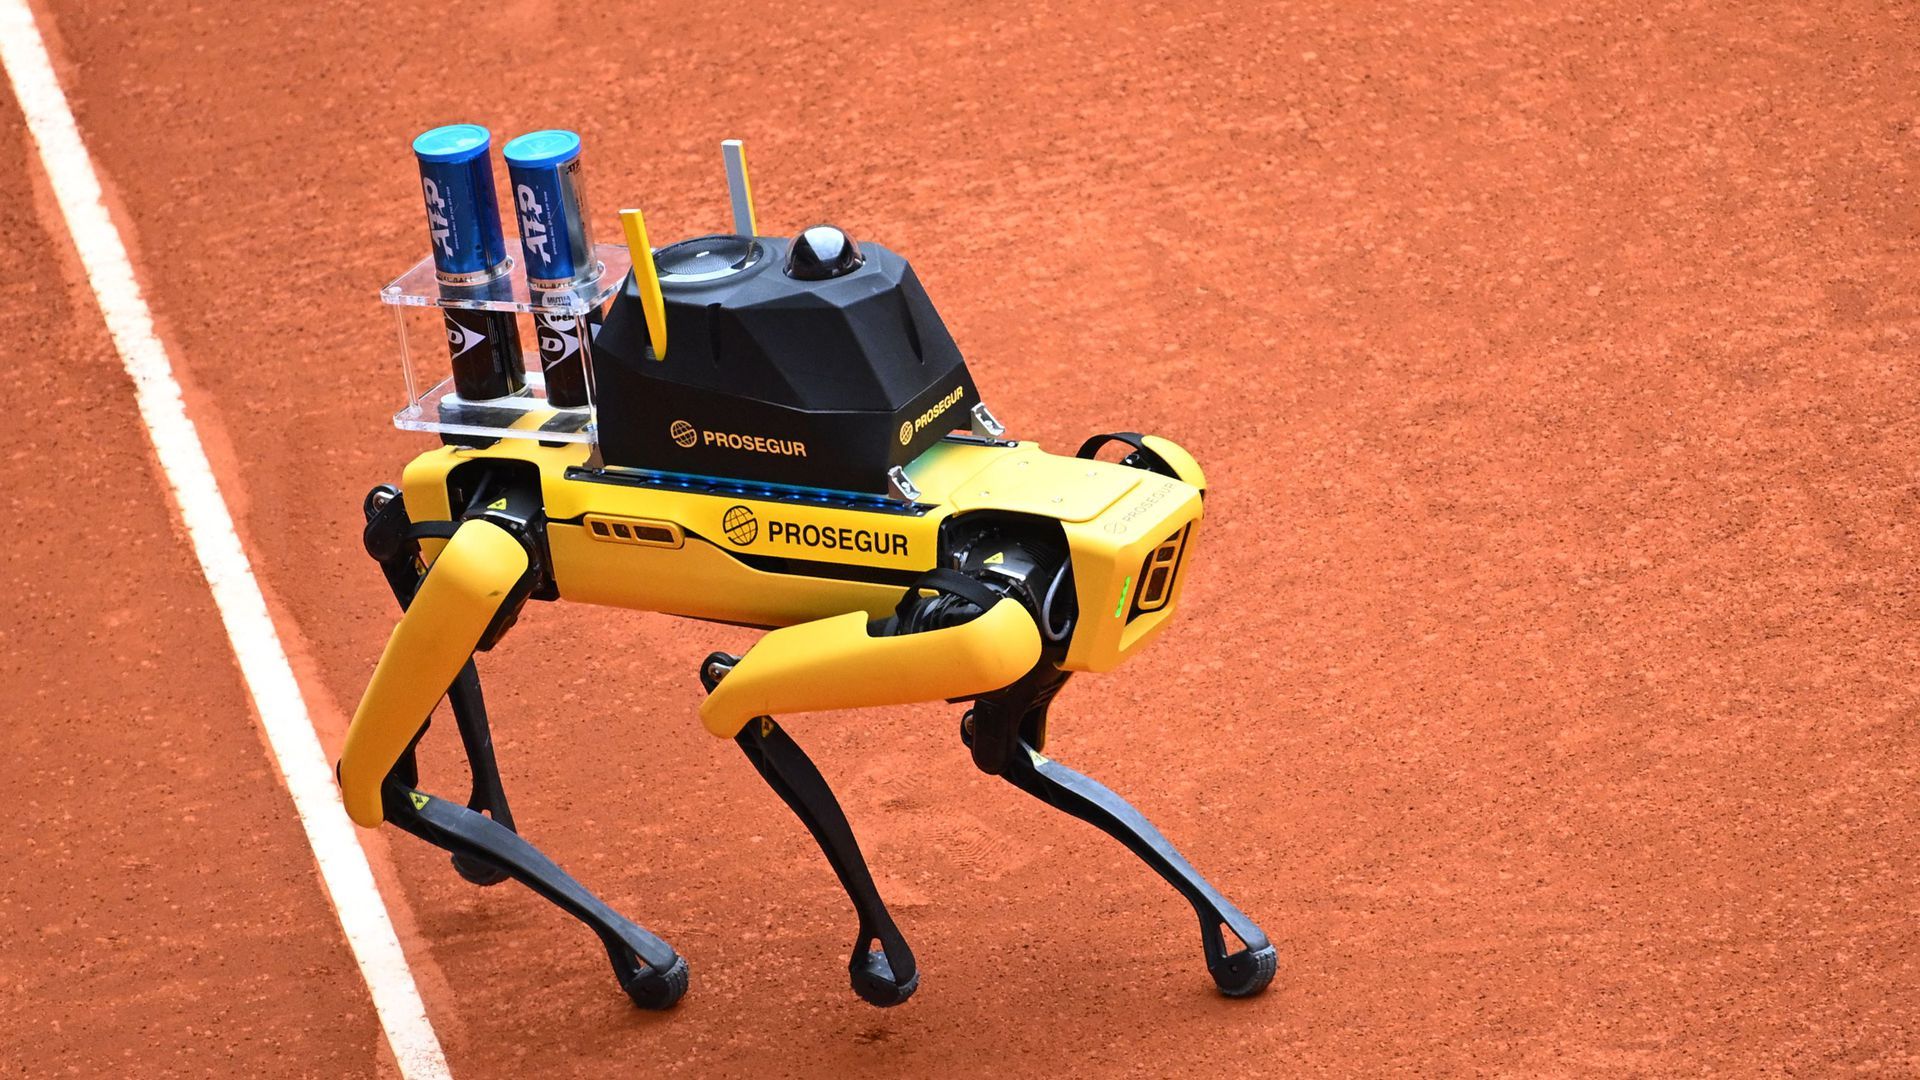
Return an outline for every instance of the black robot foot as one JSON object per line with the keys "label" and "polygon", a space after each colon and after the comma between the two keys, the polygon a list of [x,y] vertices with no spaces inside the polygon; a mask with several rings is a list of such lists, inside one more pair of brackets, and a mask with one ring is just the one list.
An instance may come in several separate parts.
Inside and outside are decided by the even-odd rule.
{"label": "black robot foot", "polygon": [[905,1002],[918,989],[919,975],[917,970],[904,982],[897,981],[885,955],[879,952],[869,952],[860,967],[851,970],[851,981],[853,989],[860,998],[873,1005],[884,1008],[895,1006]]}
{"label": "black robot foot", "polygon": [[1261,992],[1271,981],[1277,971],[1277,954],[1274,946],[1268,945],[1258,950],[1243,950],[1227,958],[1211,972],[1218,988],[1223,995],[1235,998],[1251,997]]}
{"label": "black robot foot", "polygon": [[658,1011],[670,1008],[677,1003],[687,990],[689,982],[688,967],[684,957],[676,957],[674,963],[662,973],[641,965],[640,973],[623,982],[623,988],[636,1006],[643,1009]]}

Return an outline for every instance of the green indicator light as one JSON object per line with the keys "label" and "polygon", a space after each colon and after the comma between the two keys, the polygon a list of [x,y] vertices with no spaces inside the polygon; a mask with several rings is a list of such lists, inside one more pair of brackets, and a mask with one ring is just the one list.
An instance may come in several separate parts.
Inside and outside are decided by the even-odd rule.
{"label": "green indicator light", "polygon": [[1131,587],[1132,577],[1129,575],[1123,583],[1123,587],[1122,592],[1114,613],[1115,618],[1119,618],[1123,616],[1129,592]]}

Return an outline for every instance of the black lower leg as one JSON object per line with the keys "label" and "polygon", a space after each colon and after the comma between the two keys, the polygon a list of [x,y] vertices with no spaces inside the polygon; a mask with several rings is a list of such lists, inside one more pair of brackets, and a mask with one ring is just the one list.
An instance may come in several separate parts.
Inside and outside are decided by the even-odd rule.
{"label": "black lower leg", "polygon": [[775,721],[762,717],[748,723],[735,740],[765,780],[800,819],[822,849],[851,900],[859,919],[859,930],[848,968],[853,988],[861,998],[882,1008],[903,1003],[918,987],[918,974],[913,955],[882,901],[846,817],[827,782],[807,756]]}
{"label": "black lower leg", "polygon": [[[453,711],[464,750],[468,759],[472,777],[471,793],[466,806],[473,811],[485,814],[509,831],[515,827],[498,769],[480,682],[474,662],[470,659],[450,686],[447,697]],[[456,854],[452,858],[453,866],[468,881],[481,885],[493,885],[505,880],[508,875],[500,868],[468,855]]]}
{"label": "black lower leg", "polygon": [[[1208,970],[1223,994],[1238,997],[1255,995],[1269,983],[1276,969],[1276,954],[1263,931],[1204,879],[1136,808],[1098,782],[1042,756],[1034,746],[1044,737],[1047,708],[1066,676],[1044,661],[1027,676],[1004,691],[979,699],[961,728],[979,768],[1115,837],[1185,897],[1198,914]],[[1229,953],[1222,929],[1238,937],[1244,947]]]}
{"label": "black lower leg", "polygon": [[676,1002],[687,988],[686,962],[664,941],[625,918],[588,891],[530,843],[500,823],[472,809],[419,792],[411,786],[401,769],[382,788],[385,819],[398,827],[461,858],[501,870],[583,922],[600,938],[622,987],[639,1007],[663,1010]]}
{"label": "black lower leg", "polygon": [[[1276,954],[1263,931],[1204,879],[1136,808],[1098,782],[1050,760],[1022,743],[1001,775],[1013,785],[1115,837],[1185,897],[1199,916],[1208,969],[1220,990],[1229,996],[1251,996],[1265,987],[1276,970]],[[1223,926],[1241,940],[1243,948],[1229,954],[1222,931]]]}

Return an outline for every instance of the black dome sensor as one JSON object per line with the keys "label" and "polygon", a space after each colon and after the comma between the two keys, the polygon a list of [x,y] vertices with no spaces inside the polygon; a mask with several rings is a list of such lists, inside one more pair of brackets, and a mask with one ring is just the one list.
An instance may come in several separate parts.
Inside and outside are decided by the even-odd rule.
{"label": "black dome sensor", "polygon": [[791,244],[785,270],[790,277],[800,280],[815,281],[838,277],[859,269],[866,261],[857,243],[844,231],[835,226],[822,224],[805,229]]}

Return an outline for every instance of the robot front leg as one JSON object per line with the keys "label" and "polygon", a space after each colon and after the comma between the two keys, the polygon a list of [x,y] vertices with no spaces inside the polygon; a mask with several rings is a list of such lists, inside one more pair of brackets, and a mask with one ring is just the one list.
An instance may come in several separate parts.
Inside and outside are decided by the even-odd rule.
{"label": "robot front leg", "polygon": [[813,763],[771,717],[775,714],[969,697],[1010,682],[1038,658],[1041,643],[1033,623],[1018,603],[1007,599],[967,624],[895,637],[886,623],[875,637],[865,614],[857,612],[770,632],[741,659],[716,652],[703,664],[702,679],[711,693],[702,708],[702,720],[712,734],[734,738],[768,784],[796,814],[821,847],[855,908],[860,923],[848,967],[853,989],[863,999],[882,1008],[902,1003],[918,988],[919,974],[911,951],[886,908],[836,797]]}
{"label": "robot front leg", "polygon": [[[490,819],[511,833],[515,828],[498,769],[478,673],[470,658],[449,687],[447,695],[470,768],[472,783],[466,806],[470,810],[488,815]],[[509,876],[503,869],[465,854],[453,854],[452,862],[457,872],[468,881],[483,886],[497,884]]]}
{"label": "robot front leg", "polygon": [[828,783],[804,752],[772,718],[763,716],[750,721],[734,739],[766,782],[795,813],[823,851],[854,906],[860,924],[849,961],[850,982],[857,995],[874,1006],[889,1007],[905,1002],[919,986],[919,974],[913,954],[882,900],[847,819]]}
{"label": "robot front leg", "polygon": [[488,521],[470,520],[442,530],[448,542],[429,570],[403,596],[405,611],[392,635],[352,721],[337,770],[344,803],[355,823],[371,828],[387,821],[451,853],[461,869],[511,876],[583,922],[602,942],[624,991],[642,1008],[670,1007],[687,989],[686,964],[667,944],[609,908],[511,829],[493,772],[490,785],[477,767],[474,801],[496,816],[418,790],[414,748],[441,696],[451,697],[470,755],[491,765],[490,739],[478,746],[475,734],[485,739],[484,716],[472,663],[473,650],[494,639],[525,597],[531,566],[529,550],[508,531]]}
{"label": "robot front leg", "polygon": [[[1044,756],[1024,743],[1002,776],[1018,788],[1116,838],[1186,898],[1199,917],[1207,967],[1219,990],[1228,997],[1251,997],[1266,988],[1277,968],[1277,953],[1261,929],[1199,874],[1138,810],[1103,785]],[[1230,953],[1221,930],[1228,929],[1243,943],[1240,949]]]}
{"label": "robot front leg", "polygon": [[[416,526],[408,519],[400,492],[388,484],[373,488],[363,506],[367,520],[364,537],[366,549],[380,565],[403,612],[410,606],[424,579],[419,541],[423,535],[452,536],[452,522]],[[514,823],[497,764],[479,674],[470,658],[447,689],[446,697],[454,715],[472,779],[467,808],[484,813],[512,831]],[[471,883],[487,886],[507,880],[505,871],[456,853],[451,860],[457,872]]]}
{"label": "robot front leg", "polygon": [[[1276,972],[1277,954],[1262,930],[1205,879],[1139,811],[1105,786],[1044,756],[1037,747],[1044,745],[1046,709],[1067,675],[1043,660],[1025,677],[1002,690],[981,697],[962,723],[962,733],[979,767],[1052,806],[1089,823],[1117,839],[1171,885],[1191,904],[1199,918],[1207,967],[1219,990],[1229,997],[1251,997],[1266,987]],[[1240,950],[1229,952],[1222,929],[1230,930],[1242,943]]]}

